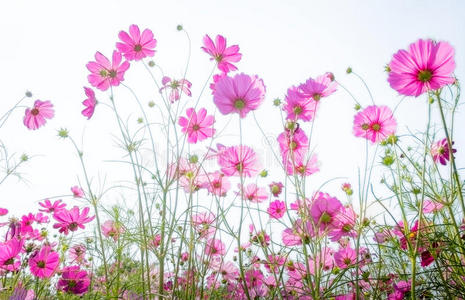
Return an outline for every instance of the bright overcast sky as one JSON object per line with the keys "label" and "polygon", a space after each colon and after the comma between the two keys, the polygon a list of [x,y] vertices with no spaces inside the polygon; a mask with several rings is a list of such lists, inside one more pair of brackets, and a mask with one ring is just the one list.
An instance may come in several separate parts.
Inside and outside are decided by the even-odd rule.
{"label": "bright overcast sky", "polygon": [[[110,57],[118,39],[117,35],[120,30],[128,30],[129,24],[137,24],[142,28],[151,28],[158,42],[154,61],[163,67],[166,74],[175,77],[182,77],[188,50],[185,35],[176,31],[176,25],[182,24],[190,36],[192,43],[191,62],[187,77],[193,84],[192,91],[194,96],[198,95],[212,68],[207,55],[200,50],[203,35],[223,34],[230,44],[239,44],[243,58],[238,65],[240,71],[261,76],[267,88],[267,99],[257,116],[267,134],[271,136],[279,134],[278,112],[270,105],[273,99],[284,95],[287,88],[331,70],[338,80],[355,93],[362,105],[368,105],[370,100],[360,81],[344,72],[349,65],[367,81],[377,103],[395,107],[401,99],[388,85],[384,68],[395,52],[420,38],[431,38],[450,42],[456,49],[456,75],[463,82],[465,78],[465,1],[189,1],[3,1],[0,5],[0,35],[2,39],[0,50],[1,114],[11,107],[29,89],[35,96],[31,99],[51,100],[55,106],[56,117],[38,131],[30,131],[22,125],[24,108],[18,109],[0,131],[0,138],[12,152],[33,154],[33,160],[22,170],[29,183],[19,183],[13,179],[0,187],[0,205],[18,214],[41,198],[57,195],[69,194],[69,188],[77,183],[77,176],[81,176],[78,160],[69,144],[56,138],[56,130],[62,127],[68,128],[77,141],[83,139],[88,160],[96,163],[89,168],[95,183],[105,177],[118,178],[118,169],[108,169],[108,164],[101,161],[120,158],[121,152],[115,150],[115,141],[111,134],[116,122],[108,110],[98,106],[93,119],[87,121],[80,113],[83,108],[81,102],[85,99],[82,87],[88,85],[86,64],[98,50]],[[344,90],[340,89],[336,94],[325,100],[318,114],[312,144],[321,161],[321,173],[315,176],[315,182],[320,183],[335,177],[355,178],[363,157],[364,141],[352,136],[353,103]],[[425,98],[408,98],[400,106],[396,116],[401,134],[407,133],[407,127],[414,132],[423,128],[426,117]],[[459,166],[465,165],[465,137],[461,132],[465,125],[463,106],[457,120],[456,144]],[[139,77],[148,77],[140,65],[129,68],[125,83],[138,89],[141,84]],[[253,144],[257,148],[265,148],[262,138],[257,143],[257,135],[251,115],[244,123],[247,129],[245,143]],[[202,97],[201,104],[213,110],[212,98],[208,90]],[[238,144],[238,138],[221,140],[226,144]],[[155,100],[153,92],[144,97],[141,102]],[[338,188],[341,181],[333,186]]]}

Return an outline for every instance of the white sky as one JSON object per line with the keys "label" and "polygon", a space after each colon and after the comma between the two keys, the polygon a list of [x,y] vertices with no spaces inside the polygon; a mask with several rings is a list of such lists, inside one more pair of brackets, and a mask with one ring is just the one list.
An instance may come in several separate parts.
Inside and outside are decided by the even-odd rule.
{"label": "white sky", "polygon": [[[228,40],[228,44],[239,44],[243,58],[238,65],[240,71],[261,76],[267,87],[267,99],[257,115],[267,135],[277,135],[281,130],[278,112],[270,105],[274,98],[283,96],[289,86],[303,82],[310,76],[314,77],[331,70],[338,80],[355,93],[362,104],[368,105],[370,100],[360,81],[344,73],[348,65],[365,78],[378,104],[394,107],[401,99],[387,84],[384,68],[395,52],[420,38],[430,38],[449,41],[456,49],[456,76],[465,80],[465,2],[460,1],[157,1],[1,1],[0,6],[0,35],[2,39],[0,50],[0,79],[1,85],[0,114],[11,107],[28,89],[35,95],[27,104],[36,99],[52,100],[57,116],[39,131],[30,131],[22,125],[23,109],[16,110],[0,132],[0,138],[12,152],[36,155],[23,170],[27,184],[12,179],[0,187],[0,206],[8,208],[15,214],[25,213],[38,199],[66,194],[81,174],[78,160],[69,143],[56,138],[56,129],[67,127],[76,140],[83,138],[88,161],[93,164],[89,171],[95,183],[106,176],[114,180],[124,179],[126,175],[122,168],[113,167],[102,161],[121,158],[121,151],[114,150],[115,141],[111,134],[116,124],[108,109],[99,106],[92,120],[88,121],[81,115],[82,102],[85,98],[82,86],[88,86],[86,64],[98,50],[110,57],[120,30],[127,30],[130,24],[152,29],[158,42],[154,59],[170,77],[180,77],[183,73],[187,52],[185,35],[176,31],[176,25],[182,24],[192,39],[191,65],[187,77],[193,84],[192,95],[197,96],[211,69],[209,58],[200,48],[204,34],[223,34]],[[363,157],[364,141],[352,136],[353,103],[348,95],[341,88],[336,94],[325,100],[318,114],[312,145],[321,160],[321,172],[312,178],[314,187],[327,180],[336,177],[355,178]],[[408,98],[396,113],[400,134],[423,129],[426,118],[425,98]],[[132,65],[125,77],[125,83],[141,92],[141,102],[155,101],[153,90],[147,90],[148,79],[141,65]],[[465,124],[465,116],[461,110],[457,120],[456,148],[459,167],[465,163],[465,137],[461,132]],[[265,146],[254,127],[253,117],[249,116],[244,123],[247,132],[245,142],[264,152]],[[213,112],[212,98],[207,90],[200,103]],[[330,186],[329,193],[340,195],[341,180]],[[238,137],[221,140],[226,144],[238,144]],[[121,107],[135,108],[124,103],[127,93],[122,92]],[[133,117],[139,117],[139,112],[135,111]]]}

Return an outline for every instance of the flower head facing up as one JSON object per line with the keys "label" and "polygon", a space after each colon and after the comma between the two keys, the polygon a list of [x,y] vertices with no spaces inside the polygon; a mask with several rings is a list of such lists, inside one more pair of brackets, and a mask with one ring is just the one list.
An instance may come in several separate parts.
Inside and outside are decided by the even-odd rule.
{"label": "flower head facing up", "polygon": [[112,57],[112,62],[109,61],[108,58],[99,52],[96,52],[95,57],[95,61],[90,62],[86,64],[87,69],[92,73],[88,75],[88,80],[91,85],[105,92],[110,86],[118,86],[120,82],[124,80],[124,72],[128,69],[130,65],[128,61],[122,62],[122,56],[120,52],[114,50]]}
{"label": "flower head facing up", "polygon": [[190,89],[192,85],[190,81],[183,79],[178,80],[176,79],[172,79],[168,76],[164,76],[162,79],[163,88],[160,88],[160,92],[165,89],[170,90],[169,99],[171,103],[173,103],[181,98],[181,92],[186,95],[190,97],[192,95]]}
{"label": "flower head facing up", "polygon": [[248,146],[244,145],[239,146],[235,146],[227,147],[218,157],[218,163],[221,167],[221,171],[228,176],[238,176],[242,175],[248,177],[252,177],[258,174],[260,170],[260,164],[257,155],[253,149]]}
{"label": "flower head facing up", "polygon": [[57,284],[58,289],[63,291],[69,293],[77,295],[82,295],[86,293],[90,284],[90,279],[88,276],[87,271],[81,270],[79,266],[68,266],[63,269],[61,277]]}
{"label": "flower head facing up", "polygon": [[29,263],[30,269],[32,274],[37,277],[42,278],[50,278],[54,273],[58,267],[59,263],[59,257],[58,253],[54,251],[50,246],[42,246],[42,248],[38,251],[30,258]]}
{"label": "flower head facing up", "polygon": [[[446,138],[443,139],[434,143],[431,147],[431,154],[435,163],[440,163],[445,166],[450,159],[450,148],[452,149],[452,153],[456,153],[456,149],[449,147],[449,144]],[[454,142],[452,142],[453,146]]]}
{"label": "flower head facing up", "polygon": [[397,125],[396,121],[393,116],[392,111],[386,106],[376,106],[372,105],[374,106],[369,106],[355,116],[354,121],[353,132],[356,137],[361,137],[365,138],[373,143],[379,142],[385,139],[390,135],[394,134],[396,130]]}
{"label": "flower head facing up", "polygon": [[50,101],[46,101],[36,100],[33,107],[25,109],[25,115],[23,121],[24,124],[28,129],[35,130],[42,126],[46,123],[46,119],[52,119],[54,116],[54,111],[53,106]]}
{"label": "flower head facing up", "polygon": [[83,111],[82,109],[82,115],[86,117],[87,117],[88,120],[93,116],[96,104],[97,104],[97,99],[96,101],[95,93],[91,88],[85,87],[84,88],[85,93],[88,98],[81,103],[86,107]]}
{"label": "flower head facing up", "polygon": [[60,233],[64,233],[66,235],[71,231],[75,231],[79,228],[83,229],[85,228],[84,224],[91,222],[96,216],[88,217],[89,207],[85,207],[80,213],[78,206],[74,206],[71,210],[64,209],[60,210],[54,213],[53,217],[58,223],[54,224],[53,228],[58,228]]}
{"label": "flower head facing up", "polygon": [[307,99],[312,99],[317,102],[323,97],[327,97],[335,92],[337,88],[337,83],[333,79],[330,72],[317,77],[316,79],[310,78],[303,84],[299,85],[300,95]]}
{"label": "flower head facing up", "polygon": [[146,57],[152,57],[155,53],[154,49],[156,46],[157,42],[151,30],[146,28],[141,34],[138,26],[133,24],[129,28],[129,33],[121,30],[118,36],[122,42],[116,43],[116,47],[124,56],[128,61],[134,60],[138,61]]}
{"label": "flower head facing up", "polygon": [[204,47],[201,48],[211,56],[210,60],[215,60],[219,69],[223,72],[226,73],[237,70],[236,66],[232,64],[240,61],[242,55],[239,51],[239,46],[237,45],[226,47],[226,38],[220,35],[216,35],[215,44],[212,39],[206,34],[203,40]]}
{"label": "flower head facing up", "polygon": [[288,88],[287,94],[285,98],[285,103],[283,107],[287,114],[287,119],[295,121],[299,120],[306,121],[310,121],[314,119],[316,112],[318,102],[310,98],[305,98],[299,90],[299,89],[295,87]]}
{"label": "flower head facing up", "polygon": [[178,123],[182,128],[182,133],[187,133],[188,137],[188,143],[196,143],[204,140],[208,138],[213,136],[216,130],[212,127],[215,120],[213,115],[207,115],[207,112],[205,108],[201,108],[198,112],[195,112],[194,108],[188,108],[186,111],[187,118],[185,117],[180,117]]}
{"label": "flower head facing up", "polygon": [[388,81],[391,87],[403,95],[410,96],[418,96],[428,91],[437,90],[444,86],[454,82],[453,72],[455,68],[454,54],[454,50],[450,44],[446,42],[436,42],[430,39],[426,40],[421,39],[410,45],[408,50],[400,50],[394,55],[389,65],[389,74]]}
{"label": "flower head facing up", "polygon": [[245,118],[248,113],[253,110],[256,110],[264,100],[265,96],[265,87],[262,79],[258,78],[256,75],[252,76],[243,73],[237,74],[234,77],[226,76],[219,78],[215,85],[215,88],[213,92],[214,98],[214,103],[222,114],[238,113],[241,118]]}

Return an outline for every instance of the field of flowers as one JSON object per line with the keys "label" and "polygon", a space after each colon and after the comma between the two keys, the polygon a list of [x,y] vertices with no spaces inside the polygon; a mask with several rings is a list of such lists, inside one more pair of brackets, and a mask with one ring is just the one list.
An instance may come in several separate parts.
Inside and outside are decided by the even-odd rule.
{"label": "field of flowers", "polygon": [[[110,188],[126,195],[135,209],[119,205],[108,206],[103,203],[107,191],[102,191],[89,172],[87,154],[73,133],[63,128],[59,130],[57,143],[68,143],[74,150],[81,170],[65,169],[78,175],[81,183],[70,188],[69,195],[48,197],[34,207],[25,207],[22,216],[11,216],[6,208],[0,208],[1,222],[0,263],[0,299],[409,299],[465,299],[465,208],[463,175],[454,158],[461,152],[454,148],[455,114],[462,101],[459,81],[455,76],[454,47],[446,41],[419,39],[394,53],[386,66],[387,84],[400,94],[428,108],[423,131],[409,136],[397,134],[398,123],[392,103],[362,103],[330,72],[302,80],[284,91],[285,97],[273,99],[260,75],[241,73],[240,64],[243,54],[237,43],[221,35],[203,37],[203,47],[191,51],[203,51],[213,70],[197,96],[192,93],[189,78],[174,78],[163,73],[163,64],[156,60],[158,41],[150,29],[132,25],[118,33],[113,53],[97,53],[86,65],[88,84],[83,90],[83,118],[110,118],[115,121],[119,135],[100,142],[117,144],[121,152],[121,159],[112,163],[129,166],[128,182]],[[313,124],[317,118],[331,118],[317,112],[335,92],[345,93],[354,105],[353,138],[366,146],[365,164],[358,172],[358,182],[341,182],[337,192],[324,185],[317,188],[308,184],[322,166],[312,143]],[[6,122],[21,122],[12,113],[25,107],[22,124],[30,130],[41,130],[55,114],[53,100],[37,99],[29,91],[13,107],[0,109],[0,131]],[[17,174],[31,158],[27,156],[9,156],[7,142],[0,139],[0,184],[15,184],[10,178]],[[268,146],[277,169],[264,164],[256,145],[243,143],[245,119],[252,119]],[[156,100],[147,103],[138,97],[138,91],[125,84],[125,76],[139,65],[137,76],[150,79]],[[274,119],[281,124],[282,130],[269,137],[254,113],[265,105],[274,106]],[[373,180],[373,170],[381,158],[383,178],[380,183]],[[348,67],[346,76],[355,76],[371,96],[364,79]],[[381,219],[369,211],[373,204],[382,208]],[[122,101],[131,102],[132,112],[119,108]],[[216,142],[227,131],[234,131],[236,135],[221,139],[224,144]],[[180,24],[176,29],[190,39],[188,34]],[[214,111],[203,102],[207,99],[214,104]],[[191,149],[201,144],[203,152]]]}

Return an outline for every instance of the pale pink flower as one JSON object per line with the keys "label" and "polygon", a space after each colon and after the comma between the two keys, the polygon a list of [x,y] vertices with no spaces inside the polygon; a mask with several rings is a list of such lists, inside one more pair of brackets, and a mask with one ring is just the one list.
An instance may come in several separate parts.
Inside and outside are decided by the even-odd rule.
{"label": "pale pink flower", "polygon": [[207,188],[209,193],[214,195],[221,196],[226,196],[227,191],[230,189],[230,183],[228,179],[228,177],[224,176],[224,174],[218,171],[214,171],[216,172],[210,173],[208,175],[208,184]]}
{"label": "pale pink flower", "polygon": [[23,122],[28,129],[35,130],[42,126],[46,123],[46,119],[52,119],[54,116],[54,111],[53,106],[50,101],[46,101],[36,100],[32,108],[26,108],[24,117]]}
{"label": "pale pink flower", "polygon": [[318,228],[323,231],[329,229],[333,229],[336,225],[337,220],[336,217],[341,211],[342,207],[343,207],[341,203],[336,197],[332,197],[326,193],[319,192],[315,197],[312,202],[310,209],[310,213],[314,223]]}
{"label": "pale pink flower", "polygon": [[287,113],[287,119],[295,121],[300,120],[307,121],[311,121],[315,117],[318,102],[310,98],[304,98],[296,87],[292,87],[288,89],[283,108]]}
{"label": "pale pink flower", "polygon": [[173,103],[181,98],[181,93],[183,93],[188,96],[190,97],[192,95],[190,89],[192,85],[191,82],[185,79],[175,80],[177,79],[171,79],[170,77],[164,76],[162,79],[163,88],[160,88],[160,92],[165,89],[170,90],[169,99],[171,103]]}
{"label": "pale pink flower", "polygon": [[29,264],[31,272],[34,276],[41,278],[50,278],[54,273],[57,269],[59,264],[59,257],[58,253],[54,251],[50,246],[43,246],[40,250],[35,253],[29,260]]}
{"label": "pale pink flower", "polygon": [[354,229],[357,219],[357,215],[353,209],[354,208],[350,207],[342,207],[339,214],[336,214],[335,219],[335,226],[333,230],[329,234],[331,241],[335,242],[340,240],[341,238],[346,236],[351,237],[356,237],[357,233]]}
{"label": "pale pink flower", "polygon": [[302,129],[298,128],[294,130],[287,130],[283,132],[278,136],[277,140],[279,144],[280,148],[281,155],[284,163],[290,159],[295,159],[304,157],[308,150],[309,144],[308,138]]}
{"label": "pale pink flower", "polygon": [[54,224],[53,228],[59,229],[59,233],[63,233],[66,235],[71,231],[75,231],[79,228],[83,229],[85,228],[84,224],[91,222],[96,216],[88,217],[88,215],[90,208],[86,206],[80,213],[79,207],[75,206],[71,210],[63,209],[55,212],[53,216],[58,223]]}
{"label": "pale pink flower", "polygon": [[256,184],[253,183],[249,184],[245,187],[241,188],[241,184],[238,184],[239,189],[243,191],[239,192],[235,193],[240,196],[242,193],[243,195],[243,199],[251,201],[253,203],[260,203],[268,199],[268,193],[265,188],[261,187],[258,187]]}
{"label": "pale pink flower", "polygon": [[319,75],[316,79],[309,78],[305,83],[300,85],[299,89],[301,92],[301,96],[308,99],[312,99],[318,102],[322,97],[326,97],[332,94],[336,91],[337,87],[337,83],[333,79],[330,72],[323,75]]}
{"label": "pale pink flower", "polygon": [[216,218],[214,214],[210,212],[201,212],[201,213],[193,215],[192,218],[192,222],[194,226],[193,226],[201,238],[208,238],[214,235],[216,230],[215,223]]}
{"label": "pale pink flower", "polygon": [[418,96],[428,91],[437,90],[446,85],[453,83],[455,80],[453,73],[455,68],[454,55],[454,50],[450,44],[446,42],[436,42],[430,39],[426,40],[420,39],[414,43],[410,44],[408,50],[400,50],[394,55],[389,65],[389,72],[388,81],[391,87],[401,94],[409,96]]}
{"label": "pale pink flower", "polygon": [[188,108],[186,111],[187,118],[185,117],[180,117],[178,123],[182,128],[182,132],[188,134],[188,143],[196,143],[206,139],[213,136],[216,130],[212,127],[215,120],[213,115],[207,115],[207,112],[205,108],[201,108],[196,114],[194,108]]}
{"label": "pale pink flower", "polygon": [[218,255],[225,255],[226,253],[226,249],[225,245],[221,240],[217,239],[209,239],[206,244],[205,251],[206,254],[209,255],[213,256]]}
{"label": "pale pink flower", "polygon": [[85,87],[84,88],[85,93],[88,98],[81,103],[86,107],[82,112],[82,115],[88,118],[89,119],[93,116],[96,104],[97,104],[97,99],[96,101],[95,93],[91,88]]}
{"label": "pale pink flower", "polygon": [[122,56],[120,52],[114,50],[111,63],[104,55],[99,52],[96,52],[95,57],[96,61],[91,61],[86,65],[87,69],[92,73],[88,75],[88,80],[91,85],[105,92],[110,86],[118,86],[120,82],[124,80],[124,72],[128,69],[130,65],[128,61],[122,62]]}
{"label": "pale pink flower", "polygon": [[226,38],[220,35],[216,35],[215,44],[208,35],[204,35],[203,41],[204,47],[201,48],[211,56],[210,60],[215,60],[219,69],[223,72],[226,73],[237,70],[236,66],[232,64],[240,61],[242,55],[239,51],[239,46],[237,45],[226,47]]}
{"label": "pale pink flower", "polygon": [[441,210],[444,206],[443,204],[432,200],[426,199],[428,200],[424,200],[423,207],[423,213],[434,213]]}
{"label": "pale pink flower", "polygon": [[72,192],[74,197],[76,198],[80,198],[84,197],[84,193],[83,189],[77,186],[73,186],[72,188],[71,186],[71,192]]}
{"label": "pale pink flower", "polygon": [[233,77],[226,76],[219,79],[215,85],[215,89],[213,93],[214,97],[213,101],[222,114],[238,113],[241,118],[245,118],[248,113],[253,110],[256,110],[264,100],[265,96],[265,87],[262,79],[255,75],[251,76],[241,73],[242,74],[237,74]]}
{"label": "pale pink flower", "polygon": [[77,263],[81,264],[86,263],[85,255],[86,253],[86,248],[85,246],[81,244],[78,244],[71,247],[68,253],[70,262],[73,263]]}
{"label": "pale pink flower", "polygon": [[279,200],[274,200],[276,201],[271,202],[269,206],[267,211],[270,217],[275,219],[279,219],[285,214],[286,210],[286,206],[284,202]]}
{"label": "pale pink flower", "polygon": [[347,247],[339,249],[334,255],[334,259],[337,266],[342,269],[345,269],[353,265],[357,262],[357,256],[356,251],[349,246],[347,246]]}
{"label": "pale pink flower", "polygon": [[270,185],[269,183],[270,191],[275,197],[279,196],[282,192],[282,190],[284,186],[281,182],[272,182]]}
{"label": "pale pink flower", "polygon": [[221,167],[221,171],[228,176],[238,176],[242,175],[248,177],[252,177],[258,174],[260,166],[257,155],[253,149],[245,145],[238,146],[234,146],[228,147],[218,156],[218,163]]}
{"label": "pale pink flower", "polygon": [[133,24],[129,28],[129,34],[124,31],[120,31],[118,36],[122,42],[116,43],[116,47],[124,56],[128,61],[134,60],[138,61],[146,57],[152,57],[155,53],[154,49],[157,43],[151,30],[146,28],[140,35],[140,30],[138,26]]}
{"label": "pale pink flower", "polygon": [[116,223],[112,220],[106,220],[101,226],[102,232],[105,237],[109,237],[113,238],[114,241],[117,241],[120,235],[125,231],[123,227],[119,224]]}
{"label": "pale pink flower", "polygon": [[355,116],[354,121],[353,132],[355,136],[365,138],[369,140],[373,143],[376,143],[385,139],[390,135],[394,134],[396,130],[397,123],[393,116],[392,111],[386,106],[376,106],[372,105],[374,106],[369,106]]}
{"label": "pale pink flower", "polygon": [[305,158],[299,155],[295,156],[293,161],[290,157],[286,162],[285,160],[285,165],[286,173],[289,175],[297,174],[301,176],[308,176],[315,173],[319,171],[318,159],[316,154],[312,154],[309,158]]}
{"label": "pale pink flower", "polygon": [[[448,142],[446,138],[443,139],[434,143],[431,147],[431,154],[435,163],[442,163],[440,164],[445,165],[448,163],[446,162],[450,160],[450,153],[449,146]],[[457,152],[455,151],[457,150],[450,147],[452,149],[452,153],[453,153]],[[452,142],[453,146],[454,142]]]}

